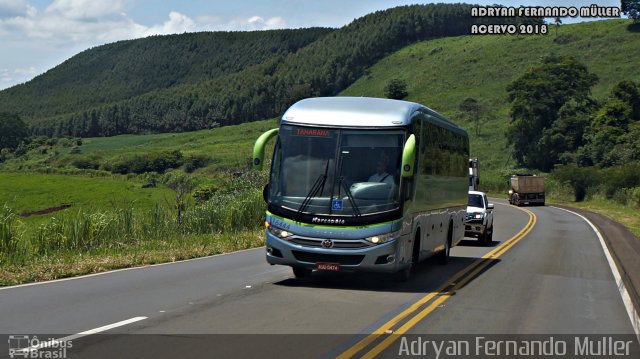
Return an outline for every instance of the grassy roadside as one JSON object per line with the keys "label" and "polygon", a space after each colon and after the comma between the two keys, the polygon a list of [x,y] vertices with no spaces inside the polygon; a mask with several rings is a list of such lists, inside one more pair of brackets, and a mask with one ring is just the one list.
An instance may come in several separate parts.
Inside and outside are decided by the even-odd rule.
{"label": "grassy roadside", "polygon": [[234,232],[192,236],[182,236],[167,240],[146,242],[117,249],[98,249],[87,252],[62,252],[40,257],[35,257],[23,264],[12,264],[0,266],[0,286],[12,285],[57,279],[107,271],[111,270],[178,261],[258,247],[264,245],[264,231],[259,229]]}
{"label": "grassy roadside", "polygon": [[636,237],[640,238],[640,213],[637,208],[631,206],[619,204],[599,197],[595,197],[583,202],[577,202],[558,199],[553,199],[548,203],[563,205],[587,210],[604,215],[622,224],[630,230]]}
{"label": "grassy roadside", "polygon": [[[107,271],[117,269],[172,262],[258,247],[264,245],[264,230],[259,228],[234,231],[230,231],[207,234],[176,234],[163,239],[146,241],[135,241],[131,243],[123,243],[116,247],[99,247],[86,251],[60,250],[41,256],[31,256],[21,263],[5,263],[0,266],[0,286],[12,285],[57,279]],[[621,223],[631,230],[636,236],[640,237],[640,215],[629,206],[621,205],[605,199],[597,197],[581,203],[551,197],[547,204],[558,204],[590,210],[607,216]],[[488,196],[496,198],[505,198],[504,194],[496,192],[488,192]]]}
{"label": "grassy roadside", "polygon": [[[547,205],[562,205],[587,210],[604,215],[620,223],[629,229],[636,237],[640,238],[640,211],[634,206],[620,204],[597,195],[590,198],[582,202],[578,202],[568,199],[564,196],[551,195],[547,197]],[[501,198],[506,200],[506,193],[494,192],[487,192],[487,196],[495,198]]]}
{"label": "grassy roadside", "polygon": [[121,268],[152,264],[206,256],[261,246],[265,242],[262,227],[264,220],[264,205],[260,185],[266,181],[266,173],[252,172],[240,177],[233,178],[233,182],[213,194],[209,200],[190,204],[183,208],[181,216],[177,216],[176,203],[157,203],[151,208],[126,206],[108,209],[92,208],[81,208],[56,212],[34,222],[31,218],[21,218],[16,211],[6,205],[0,207],[0,286],[55,279]]}

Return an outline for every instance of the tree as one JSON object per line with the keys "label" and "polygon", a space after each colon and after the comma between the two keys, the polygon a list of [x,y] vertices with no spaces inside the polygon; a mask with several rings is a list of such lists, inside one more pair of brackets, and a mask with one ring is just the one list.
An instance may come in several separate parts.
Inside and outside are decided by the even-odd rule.
{"label": "tree", "polygon": [[19,116],[7,113],[0,113],[0,149],[4,148],[8,148],[12,150],[16,149],[28,135],[28,129],[25,123],[21,120]]}
{"label": "tree", "polygon": [[640,121],[640,84],[633,81],[627,80],[623,80],[614,87],[611,92],[611,98],[619,100],[627,104],[631,111],[631,119],[636,121]]}
{"label": "tree", "polygon": [[194,178],[184,174],[170,172],[165,177],[165,185],[175,191],[175,207],[177,211],[177,218],[176,218],[178,225],[181,225],[184,212],[187,210],[191,193],[193,191],[197,184]]}
{"label": "tree", "polygon": [[548,149],[547,155],[550,161],[554,164],[558,163],[565,164],[572,163],[585,164],[581,153],[575,151],[584,144],[584,135],[585,129],[589,124],[589,120],[597,109],[597,105],[595,102],[579,103],[572,99],[565,103],[558,113],[558,117],[549,128],[544,129],[542,136],[539,142],[540,147]]}
{"label": "tree", "polygon": [[587,129],[585,135],[586,144],[582,150],[593,164],[607,167],[623,164],[631,161],[640,160],[640,85],[634,82],[626,80],[617,84],[612,90],[606,103],[592,117],[590,125]]}
{"label": "tree", "polygon": [[559,182],[569,186],[573,189],[576,202],[582,202],[586,197],[588,188],[600,182],[600,175],[596,168],[592,167],[579,167],[573,164],[568,165],[561,165],[556,168],[553,173],[553,177]]}
{"label": "tree", "polygon": [[477,101],[476,99],[472,98],[467,98],[460,104],[459,109],[465,113],[475,125],[475,131],[476,135],[480,135],[481,118],[484,111],[484,106]]}
{"label": "tree", "polygon": [[640,0],[621,0],[621,9],[623,13],[624,14],[629,16],[629,18],[633,19],[635,23],[639,21],[640,19]]}
{"label": "tree", "polygon": [[387,98],[401,100],[407,97],[408,95],[407,89],[407,85],[405,81],[400,79],[395,78],[390,80],[387,84],[384,89],[385,95]]}
{"label": "tree", "polygon": [[541,65],[530,69],[522,76],[507,86],[508,98],[512,105],[510,112],[511,121],[507,134],[508,141],[514,148],[514,157],[520,165],[545,171],[549,171],[558,159],[549,156],[550,151],[549,144],[539,142],[544,134],[544,130],[550,128],[558,118],[560,109],[571,99],[581,106],[593,102],[590,98],[590,89],[598,80],[596,75],[589,73],[586,67],[571,56],[548,56],[543,59]]}
{"label": "tree", "polygon": [[558,33],[558,29],[562,23],[562,21],[560,17],[556,17],[554,18],[555,30],[555,37],[557,38]]}

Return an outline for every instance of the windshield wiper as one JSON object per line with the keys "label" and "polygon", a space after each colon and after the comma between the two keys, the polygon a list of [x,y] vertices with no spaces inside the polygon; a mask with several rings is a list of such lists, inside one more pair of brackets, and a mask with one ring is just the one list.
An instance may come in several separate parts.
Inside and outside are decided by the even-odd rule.
{"label": "windshield wiper", "polygon": [[349,189],[344,181],[344,176],[340,176],[339,183],[338,196],[340,196],[340,188],[344,189],[350,203],[352,207],[354,214],[354,216],[358,217],[361,216],[361,213]]}
{"label": "windshield wiper", "polygon": [[296,221],[299,221],[301,215],[311,202],[312,199],[323,192],[327,177],[329,166],[329,161],[327,158],[326,162],[325,169],[324,173],[319,176],[315,182],[307,195],[300,206],[297,212],[296,217]]}
{"label": "windshield wiper", "polygon": [[[351,193],[344,180],[344,175],[342,174],[343,164],[343,154],[349,154],[345,150],[340,156],[338,167],[339,167],[338,196],[339,199],[341,197],[340,190],[344,189],[350,203],[354,212],[354,216],[358,217],[362,215],[358,208],[353,197],[352,197]],[[331,205],[329,213],[332,214],[332,207]],[[332,191],[332,198],[333,196],[333,189]]]}

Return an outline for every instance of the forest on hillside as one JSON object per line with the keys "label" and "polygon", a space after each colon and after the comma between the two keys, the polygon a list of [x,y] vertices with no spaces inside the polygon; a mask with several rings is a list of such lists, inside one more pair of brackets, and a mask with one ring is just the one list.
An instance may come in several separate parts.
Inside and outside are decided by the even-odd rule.
{"label": "forest on hillside", "polygon": [[19,85],[0,92],[0,108],[5,112],[17,113],[26,120],[37,118],[48,118],[58,115],[77,112],[131,98],[154,91],[216,79],[226,74],[238,72],[274,57],[294,52],[333,31],[327,28],[308,28],[308,29],[241,32],[206,32],[150,37],[142,39],[121,41],[85,50],[42,75],[25,84]]}
{"label": "forest on hillside", "polygon": [[[18,114],[29,124],[33,134],[52,136],[109,136],[128,133],[180,132],[240,123],[277,116],[295,101],[305,97],[336,95],[365,73],[369,67],[388,54],[409,44],[427,39],[468,34],[472,24],[486,23],[489,19],[471,18],[471,4],[430,4],[399,7],[366,15],[339,29],[278,30],[267,35],[259,32],[246,34],[224,33],[174,35],[115,43],[85,51],[29,83],[0,92],[0,110]],[[492,18],[491,23],[527,22],[540,23],[542,19]],[[227,47],[217,51],[209,44],[227,38]],[[219,40],[207,40],[207,36],[217,36]],[[238,37],[237,43],[228,39]]]}

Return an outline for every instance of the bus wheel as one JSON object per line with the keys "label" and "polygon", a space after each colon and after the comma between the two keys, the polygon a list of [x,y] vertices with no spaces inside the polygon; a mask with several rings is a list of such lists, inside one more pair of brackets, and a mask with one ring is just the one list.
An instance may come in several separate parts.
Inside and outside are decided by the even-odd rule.
{"label": "bus wheel", "polygon": [[302,278],[309,277],[311,274],[312,270],[307,268],[301,267],[292,267],[294,275],[297,278]]}

